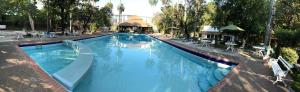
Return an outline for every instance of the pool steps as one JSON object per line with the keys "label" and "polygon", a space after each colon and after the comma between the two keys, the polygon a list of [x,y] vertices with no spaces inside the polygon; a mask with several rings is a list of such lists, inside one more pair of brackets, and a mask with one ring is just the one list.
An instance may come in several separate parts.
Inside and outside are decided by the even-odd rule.
{"label": "pool steps", "polygon": [[206,75],[208,75],[200,78],[205,78],[204,80],[198,79],[202,81],[197,82],[199,83],[198,84],[202,92],[206,92],[209,90],[206,88],[210,88],[214,86],[215,85],[226,76],[226,74],[230,72],[229,70],[223,69],[215,69],[214,72],[207,72]]}
{"label": "pool steps", "polygon": [[67,89],[72,91],[76,86],[80,80],[85,74],[89,69],[91,66],[93,62],[93,55],[94,55],[91,49],[83,44],[79,42],[75,41],[67,40],[65,40],[63,41],[64,45],[65,45],[75,50],[78,54],[78,55],[77,59],[70,64],[65,67],[62,69],[54,73],[52,76],[56,79],[67,88]]}

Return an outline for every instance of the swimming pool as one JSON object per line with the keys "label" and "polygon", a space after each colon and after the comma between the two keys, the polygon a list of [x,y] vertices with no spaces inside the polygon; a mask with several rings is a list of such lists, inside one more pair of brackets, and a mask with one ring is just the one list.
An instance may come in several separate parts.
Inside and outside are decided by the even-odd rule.
{"label": "swimming pool", "polygon": [[[234,65],[228,65],[216,62],[188,53],[170,45],[146,35],[126,34],[114,34],[112,35],[82,40],[79,41],[92,49],[94,54],[94,61],[91,68],[81,80],[77,86],[73,91],[76,92],[97,92],[101,91],[106,92],[143,92],[147,91],[152,92],[199,92],[206,91],[215,85],[226,76],[228,72],[230,72]],[[72,58],[76,58],[76,53],[66,47],[52,46],[45,45],[47,48],[40,49],[32,46],[27,47],[23,47],[26,53],[43,68],[43,69],[51,74],[56,71],[49,72],[49,69],[59,70],[60,68],[56,69],[55,63],[49,63],[52,62],[61,62],[69,59],[72,63]],[[60,51],[62,48],[65,52],[60,54],[61,59],[56,59],[57,55],[53,54],[44,55],[45,53],[49,53],[52,51]],[[55,58],[55,60],[51,59],[42,58],[40,57]],[[68,63],[60,64],[67,67]],[[40,62],[47,62],[41,64]]]}
{"label": "swimming pool", "polygon": [[78,55],[74,50],[68,47],[67,47],[61,43],[56,43],[58,44],[41,45],[31,46],[22,47],[22,48],[41,68],[49,74],[52,74],[63,68],[71,63],[75,60]]}

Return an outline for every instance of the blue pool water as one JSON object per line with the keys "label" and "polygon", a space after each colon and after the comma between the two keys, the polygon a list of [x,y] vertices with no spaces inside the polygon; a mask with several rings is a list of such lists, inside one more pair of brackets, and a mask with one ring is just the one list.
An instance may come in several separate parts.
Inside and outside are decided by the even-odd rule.
{"label": "blue pool water", "polygon": [[[79,41],[91,48],[95,54],[94,58],[94,62],[91,68],[73,91],[76,92],[204,92],[215,85],[224,78],[227,74],[234,67],[219,63],[199,57],[178,49],[170,45],[145,35],[121,34],[113,34],[115,35],[93,38]],[[23,48],[40,66],[48,72],[52,73],[62,68],[59,65],[65,66],[76,58],[76,53],[69,48],[60,45],[58,46],[49,46],[44,49],[33,48],[29,49],[26,47]],[[61,54],[50,54],[56,52]],[[63,64],[57,64],[63,62]]]}
{"label": "blue pool water", "polygon": [[42,69],[46,71],[48,74],[52,74],[63,68],[67,65],[69,64],[76,59],[77,55],[77,53],[72,49],[68,47],[67,47],[61,43],[60,43],[58,44],[57,44],[33,46],[22,47],[22,48],[38,65],[42,67]]}

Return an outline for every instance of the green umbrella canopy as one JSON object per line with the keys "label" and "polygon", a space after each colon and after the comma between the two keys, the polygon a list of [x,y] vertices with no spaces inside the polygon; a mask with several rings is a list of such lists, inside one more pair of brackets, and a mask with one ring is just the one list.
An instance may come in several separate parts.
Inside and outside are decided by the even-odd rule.
{"label": "green umbrella canopy", "polygon": [[245,31],[245,30],[235,25],[231,25],[233,24],[220,28],[220,31],[228,30],[232,30]]}
{"label": "green umbrella canopy", "polygon": [[245,31],[245,30],[235,25],[232,24],[221,28],[220,27],[220,31],[222,31],[226,33],[231,34],[230,36],[231,36],[231,41],[234,41],[235,37],[236,36],[232,35],[233,34],[237,35],[239,32],[237,31]]}

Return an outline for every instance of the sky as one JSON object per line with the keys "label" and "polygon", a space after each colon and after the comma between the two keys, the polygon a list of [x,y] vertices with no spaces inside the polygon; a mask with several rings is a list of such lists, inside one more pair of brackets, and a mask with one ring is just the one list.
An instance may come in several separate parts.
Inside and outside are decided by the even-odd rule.
{"label": "sky", "polygon": [[[150,17],[156,12],[160,11],[160,7],[162,6],[160,2],[155,6],[150,6],[150,3],[149,5],[148,0],[121,0],[122,4],[123,3],[125,7],[124,13],[123,11],[122,15],[137,15],[141,16]],[[105,5],[107,3],[111,1],[113,4],[113,13],[116,15],[118,15],[118,11],[117,8],[119,4],[120,4],[120,0],[101,0],[96,4],[99,5],[101,7]]]}
{"label": "sky", "polygon": [[[121,0],[121,1],[124,5],[125,7],[125,11],[121,14],[124,15],[135,15],[148,17],[152,17],[155,13],[160,12],[160,10],[162,6],[161,2],[159,1],[157,5],[155,6],[151,6],[148,1],[150,0]],[[101,7],[105,5],[106,3],[111,1],[112,2],[114,6],[113,7],[113,12],[115,15],[119,15],[118,14],[117,6],[120,4],[120,0],[101,0],[96,4]],[[183,0],[172,0],[172,3],[178,3],[176,2],[183,3]],[[211,0],[204,0],[207,2],[213,1]]]}
{"label": "sky", "polygon": [[[114,15],[118,15],[118,12],[117,7],[120,3],[120,1],[124,4],[125,8],[124,13],[123,11],[122,15],[135,15],[147,17],[152,17],[155,13],[160,12],[160,9],[162,5],[160,1],[158,3],[156,6],[150,6],[149,2],[147,1],[149,0],[100,0],[100,1],[96,3],[96,5],[102,7],[107,3],[111,1],[113,4],[113,11]],[[182,4],[183,0],[172,0],[173,3],[181,2]],[[37,6],[40,8],[42,7],[41,3],[38,2]],[[212,1],[210,0],[205,0],[208,1]]]}

